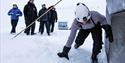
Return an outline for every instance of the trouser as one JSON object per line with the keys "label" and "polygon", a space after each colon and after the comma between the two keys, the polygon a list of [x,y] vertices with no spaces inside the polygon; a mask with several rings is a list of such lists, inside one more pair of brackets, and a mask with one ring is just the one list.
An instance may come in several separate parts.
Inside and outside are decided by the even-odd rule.
{"label": "trouser", "polygon": [[52,33],[54,30],[55,22],[50,22],[50,29]]}
{"label": "trouser", "polygon": [[18,18],[17,20],[11,20],[11,27],[12,25],[11,33],[15,33],[16,31],[16,27],[18,22]]}
{"label": "trouser", "polygon": [[113,14],[112,13],[111,20],[111,25],[114,39],[114,42],[112,43],[110,43],[109,47],[110,49],[108,55],[109,53],[109,63],[125,63],[125,59],[124,61],[125,55],[125,11],[121,12],[120,12]]}
{"label": "trouser", "polygon": [[42,35],[44,31],[44,24],[46,26],[46,30],[48,35],[50,33],[49,22],[45,21],[40,21],[39,33],[40,31]]}
{"label": "trouser", "polygon": [[80,46],[81,45],[82,45],[89,34],[90,32],[92,34],[93,42],[93,47],[92,54],[96,56],[95,57],[101,52],[103,42],[102,41],[102,32],[101,28],[95,27],[96,28],[85,30],[81,29],[79,32],[77,37],[76,38],[75,43]]}
{"label": "trouser", "polygon": [[30,30],[32,35],[33,34],[35,30],[35,23],[33,24],[29,27],[28,26],[33,22],[31,21],[27,21],[26,23],[26,27],[28,27],[25,31],[28,36],[30,34]]}

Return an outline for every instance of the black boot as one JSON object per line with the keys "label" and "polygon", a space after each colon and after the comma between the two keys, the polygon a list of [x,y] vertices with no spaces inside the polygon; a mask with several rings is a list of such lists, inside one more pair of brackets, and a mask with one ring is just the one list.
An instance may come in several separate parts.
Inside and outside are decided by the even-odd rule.
{"label": "black boot", "polygon": [[63,57],[67,59],[68,60],[69,60],[68,53],[69,52],[71,48],[69,47],[64,46],[63,51],[58,53],[57,55],[60,57]]}
{"label": "black boot", "polygon": [[92,60],[92,62],[90,63],[98,63],[98,59],[96,54],[92,54],[91,58]]}
{"label": "black boot", "polygon": [[80,46],[81,45],[75,44],[74,47],[76,49],[78,49]]}
{"label": "black boot", "polygon": [[98,59],[94,60],[93,59],[91,63],[98,63]]}
{"label": "black boot", "polygon": [[46,33],[48,34],[49,37],[50,35],[50,33]]}
{"label": "black boot", "polygon": [[36,35],[36,33],[31,33],[31,35]]}

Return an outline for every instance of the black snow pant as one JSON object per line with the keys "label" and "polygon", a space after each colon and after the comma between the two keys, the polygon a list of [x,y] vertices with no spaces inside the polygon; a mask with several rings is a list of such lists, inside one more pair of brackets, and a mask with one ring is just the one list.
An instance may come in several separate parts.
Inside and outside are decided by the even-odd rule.
{"label": "black snow pant", "polygon": [[55,22],[50,22],[50,31],[53,32],[54,30]]}
{"label": "black snow pant", "polygon": [[82,45],[89,34],[90,32],[92,34],[93,42],[93,46],[92,55],[94,55],[94,58],[91,59],[93,59],[97,57],[97,56],[101,51],[103,42],[102,41],[102,32],[101,28],[97,27],[87,30],[81,29],[79,32],[77,37],[76,38],[75,43],[80,46],[81,45]]}
{"label": "black snow pant", "polygon": [[45,23],[47,34],[49,35],[50,34],[50,30],[49,23],[48,21],[40,21],[40,24],[39,31],[42,35],[44,31],[44,25]]}
{"label": "black snow pant", "polygon": [[26,26],[27,27],[28,27],[25,31],[25,32],[28,36],[29,35],[31,31],[31,34],[34,34],[35,28],[35,23],[33,24],[29,27],[28,26],[34,21],[29,21],[29,20],[25,22]]}
{"label": "black snow pant", "polygon": [[16,27],[18,22],[18,18],[17,20],[11,20],[11,27],[12,25],[11,33],[16,33]]}

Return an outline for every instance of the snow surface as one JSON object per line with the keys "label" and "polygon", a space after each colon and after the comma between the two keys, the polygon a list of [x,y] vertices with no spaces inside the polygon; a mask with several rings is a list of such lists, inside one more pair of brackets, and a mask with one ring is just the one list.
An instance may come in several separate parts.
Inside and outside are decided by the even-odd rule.
{"label": "snow surface", "polygon": [[[10,18],[7,14],[8,10],[12,8],[12,4],[15,3],[17,3],[19,8],[22,12],[24,6],[27,2],[29,0],[0,0],[0,63],[91,63],[90,59],[92,51],[92,44],[93,44],[92,40],[91,35],[87,38],[84,44],[78,49],[74,49],[74,46],[69,53],[70,60],[68,62],[68,60],[64,58],[60,58],[57,56],[57,52],[61,52],[63,47],[65,44],[68,38],[70,31],[71,30],[58,30],[57,25],[58,27],[58,23],[56,23],[56,25],[54,33],[51,33],[51,36],[48,36],[46,32],[42,35],[41,36],[38,32],[39,23],[37,21],[36,26],[36,30],[34,31],[38,34],[33,36],[28,36],[23,33],[22,32],[19,36],[12,40],[11,38],[17,34],[10,34],[11,27],[10,22]],[[106,3],[105,0],[68,0],[62,0],[62,2],[56,6],[58,14],[59,20],[57,21],[67,21],[70,28],[73,19],[74,17],[74,11],[76,3],[81,2],[85,3],[90,9],[90,10],[94,10],[98,11],[104,15],[105,15],[105,7]],[[39,12],[39,9],[41,9],[41,4],[45,3],[47,6],[48,7],[53,4],[57,2],[59,0],[35,0],[35,3]],[[98,55],[100,63],[107,63],[106,56],[104,48],[103,48],[101,53]],[[22,16],[19,21],[17,27],[17,33],[21,31],[21,30],[25,28],[24,19],[24,17]]]}

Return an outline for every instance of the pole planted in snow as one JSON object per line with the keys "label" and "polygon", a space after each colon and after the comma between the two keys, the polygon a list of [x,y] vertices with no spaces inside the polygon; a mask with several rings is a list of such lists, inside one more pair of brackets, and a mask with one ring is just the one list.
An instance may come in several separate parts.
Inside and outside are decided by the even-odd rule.
{"label": "pole planted in snow", "polygon": [[13,37],[10,39],[14,39],[15,38],[28,28],[32,25],[38,20],[46,14],[52,9],[54,8],[52,7],[54,7],[62,1],[63,0],[59,0],[58,2],[53,5],[53,6],[40,16],[36,19],[24,29],[22,30]]}

